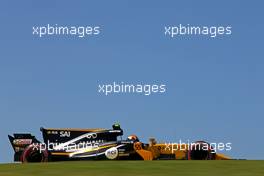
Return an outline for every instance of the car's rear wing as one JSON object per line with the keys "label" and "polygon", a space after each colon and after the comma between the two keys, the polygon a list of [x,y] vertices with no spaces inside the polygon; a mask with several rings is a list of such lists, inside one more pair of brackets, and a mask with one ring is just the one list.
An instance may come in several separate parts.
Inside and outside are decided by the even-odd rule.
{"label": "car's rear wing", "polygon": [[40,143],[35,137],[28,133],[15,133],[17,134],[13,134],[13,136],[9,135],[8,136],[10,142],[13,148],[15,153],[14,156],[14,161],[20,161],[20,158],[25,148],[30,145],[34,143]]}

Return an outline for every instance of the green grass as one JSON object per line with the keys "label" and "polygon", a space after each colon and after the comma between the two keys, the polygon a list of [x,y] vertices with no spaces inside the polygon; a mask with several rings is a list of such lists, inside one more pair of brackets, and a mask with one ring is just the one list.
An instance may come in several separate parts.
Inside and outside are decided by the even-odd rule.
{"label": "green grass", "polygon": [[27,164],[0,164],[0,176],[87,176],[91,175],[94,176],[114,176],[118,175],[123,176],[141,176],[145,175],[158,176],[176,175],[180,176],[184,175],[197,176],[245,176],[264,176],[264,161],[229,160],[231,161],[90,161],[68,162],[39,163]]}

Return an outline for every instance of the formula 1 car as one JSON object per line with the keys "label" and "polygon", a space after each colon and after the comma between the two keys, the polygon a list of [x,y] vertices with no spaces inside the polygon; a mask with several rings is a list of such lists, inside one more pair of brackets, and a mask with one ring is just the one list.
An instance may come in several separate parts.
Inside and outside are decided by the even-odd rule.
{"label": "formula 1 car", "polygon": [[157,143],[155,139],[151,138],[148,144],[140,142],[137,136],[133,135],[124,140],[122,140],[123,131],[119,124],[114,124],[111,129],[50,129],[40,128],[43,136],[43,143],[30,134],[22,133],[12,135],[14,136],[7,135],[15,152],[13,161],[28,162],[66,161],[73,160],[163,160],[214,160],[231,159],[224,155],[215,153],[214,148],[207,143],[202,141],[197,141],[192,146],[184,144],[173,144]]}

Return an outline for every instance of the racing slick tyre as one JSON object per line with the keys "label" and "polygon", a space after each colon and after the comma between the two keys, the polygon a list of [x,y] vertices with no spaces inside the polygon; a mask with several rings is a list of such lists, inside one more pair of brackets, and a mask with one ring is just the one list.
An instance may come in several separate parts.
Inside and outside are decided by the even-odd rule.
{"label": "racing slick tyre", "polygon": [[197,141],[191,145],[188,152],[187,153],[187,159],[190,160],[214,160],[215,158],[215,154],[214,150],[210,144],[206,142],[202,141]]}
{"label": "racing slick tyre", "polygon": [[41,144],[32,144],[27,147],[26,147],[21,156],[21,161],[22,163],[33,162],[48,162],[48,152],[45,148],[45,150],[42,150]]}

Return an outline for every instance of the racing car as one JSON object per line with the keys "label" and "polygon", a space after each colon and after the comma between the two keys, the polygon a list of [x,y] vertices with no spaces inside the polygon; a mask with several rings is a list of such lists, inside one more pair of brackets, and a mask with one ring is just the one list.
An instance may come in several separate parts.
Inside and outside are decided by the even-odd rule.
{"label": "racing car", "polygon": [[231,158],[222,154],[216,153],[213,147],[209,143],[202,141],[195,141],[192,145],[163,143],[157,143],[155,139],[151,138],[148,143],[142,143],[136,135],[129,135],[126,139],[122,139],[123,131],[119,124],[114,124],[111,129],[61,129],[45,128],[41,127],[40,130],[42,132],[43,142],[41,142],[34,136],[28,133],[16,133],[12,136],[8,135],[9,140],[14,150],[14,161],[23,162],[37,162],[60,161],[85,160],[226,160]]}

